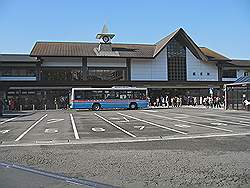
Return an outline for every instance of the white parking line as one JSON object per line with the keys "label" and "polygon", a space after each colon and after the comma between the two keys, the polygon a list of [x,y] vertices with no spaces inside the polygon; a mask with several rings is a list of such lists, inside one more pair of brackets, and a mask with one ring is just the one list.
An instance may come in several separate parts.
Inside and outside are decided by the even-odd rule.
{"label": "white parking line", "polygon": [[249,118],[238,117],[232,116],[227,116],[223,115],[213,114],[206,113],[206,115],[211,115],[221,117],[231,118],[235,119],[239,119],[240,121],[239,122],[250,124],[250,122],[241,121],[242,119],[245,120],[250,121],[250,118],[249,120],[250,116],[249,117]]}
{"label": "white parking line", "polygon": [[128,135],[132,137],[137,137],[135,135],[127,131],[113,123],[105,118],[96,113],[94,113],[95,115],[103,120],[116,128],[120,130]]}
{"label": "white parking line", "polygon": [[16,137],[15,141],[19,141],[21,139],[33,128],[39,123],[46,117],[47,117],[47,114],[46,114],[43,116],[37,121],[32,125],[25,131],[17,138]]}
{"label": "white parking line", "polygon": [[141,113],[153,116],[162,118],[172,120],[181,122],[191,124],[202,127],[210,128],[213,129],[220,130],[228,132],[233,132],[232,130],[224,129],[225,128],[214,127],[198,123],[192,122],[187,121],[173,118],[171,118],[164,116],[153,114],[146,113],[144,112],[139,112]]}
{"label": "white parking line", "polygon": [[[250,127],[250,126],[249,122],[245,122],[241,123],[230,121],[222,120],[211,118],[196,116],[192,116],[192,118],[198,118],[202,119],[215,121],[220,122],[226,123],[229,124],[233,124],[243,126]],[[169,114],[176,114],[178,113],[174,113],[172,112]],[[203,115],[205,114],[200,114]]]}
{"label": "white parking line", "polygon": [[78,133],[74,119],[72,114],[70,114],[71,123],[73,128],[74,134],[76,139],[80,139]]}
{"label": "white parking line", "polygon": [[144,120],[139,118],[124,114],[118,112],[119,115],[120,113],[120,115],[128,117],[132,119],[146,123],[157,127],[169,130],[175,132],[186,135],[188,133],[184,132],[174,129],[160,125],[159,125],[155,123]]}
{"label": "white parking line", "polygon": [[129,138],[117,139],[112,138],[100,139],[86,139],[74,141],[66,142],[48,142],[23,143],[13,144],[3,143],[5,144],[0,144],[0,148],[3,147],[23,147],[28,146],[26,147],[34,146],[53,145],[53,146],[60,145],[76,145],[95,144],[100,144],[127,143],[140,142],[159,141],[181,140],[190,139],[203,139],[217,137],[229,137],[246,136],[250,135],[250,131],[245,133],[240,133],[220,134],[207,134],[203,135],[187,136],[165,136],[160,138],[159,136],[155,137],[150,137],[148,138],[142,137],[134,139]]}
{"label": "white parking line", "polygon": [[4,124],[17,118],[21,116],[16,116],[18,117],[14,117],[6,120],[0,123],[0,125]]}
{"label": "white parking line", "polygon": [[190,128],[192,126],[181,124],[176,124],[173,126],[184,128]]}

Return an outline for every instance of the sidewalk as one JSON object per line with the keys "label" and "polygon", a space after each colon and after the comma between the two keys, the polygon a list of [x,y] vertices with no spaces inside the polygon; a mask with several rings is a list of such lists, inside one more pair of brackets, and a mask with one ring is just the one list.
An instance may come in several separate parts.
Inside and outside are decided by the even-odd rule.
{"label": "sidewalk", "polygon": [[207,109],[219,109],[224,110],[224,107],[218,108],[209,108],[211,107],[207,108],[203,105],[191,106],[192,105],[187,106],[189,105],[183,105],[179,107],[174,107],[170,106],[168,107],[164,106],[160,106],[156,107],[158,106],[153,107],[155,106],[150,106],[149,109],[165,109],[180,108],[195,108],[198,109],[196,108]]}

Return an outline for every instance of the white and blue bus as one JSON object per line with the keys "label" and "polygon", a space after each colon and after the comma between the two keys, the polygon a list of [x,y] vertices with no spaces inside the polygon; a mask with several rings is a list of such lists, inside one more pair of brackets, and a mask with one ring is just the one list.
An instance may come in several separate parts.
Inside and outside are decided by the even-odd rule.
{"label": "white and blue bus", "polygon": [[131,109],[148,108],[149,105],[147,89],[145,88],[123,87],[125,88],[119,87],[114,87],[112,88],[72,88],[71,95],[70,104],[70,108],[73,109],[91,109],[96,111],[102,109]]}

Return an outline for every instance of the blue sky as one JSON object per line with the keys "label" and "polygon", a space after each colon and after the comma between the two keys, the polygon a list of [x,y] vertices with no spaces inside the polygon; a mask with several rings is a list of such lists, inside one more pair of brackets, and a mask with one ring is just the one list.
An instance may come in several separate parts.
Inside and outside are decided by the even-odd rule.
{"label": "blue sky", "polygon": [[96,42],[95,37],[96,33],[100,32],[104,23],[107,23],[110,31],[117,34],[113,42],[130,43],[154,43],[178,28],[182,27],[195,42],[200,46],[205,46],[221,53],[231,58],[246,59],[250,59],[250,0],[209,0],[205,1],[193,0],[181,0],[177,1],[159,0],[147,1],[137,0],[95,0],[97,1],[89,0],[0,0],[0,53],[30,53],[30,51],[36,41],[81,41]]}

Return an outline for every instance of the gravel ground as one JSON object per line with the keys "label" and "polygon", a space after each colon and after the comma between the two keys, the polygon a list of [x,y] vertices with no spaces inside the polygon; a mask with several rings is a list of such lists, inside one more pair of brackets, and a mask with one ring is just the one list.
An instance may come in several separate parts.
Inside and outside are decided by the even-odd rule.
{"label": "gravel ground", "polygon": [[109,144],[83,145],[59,146],[14,147],[5,147],[0,148],[0,161],[20,164],[62,174],[68,176],[93,180],[123,187],[250,187],[250,136],[239,137],[202,139],[181,140],[152,142]]}

